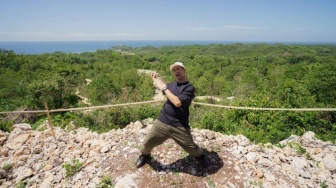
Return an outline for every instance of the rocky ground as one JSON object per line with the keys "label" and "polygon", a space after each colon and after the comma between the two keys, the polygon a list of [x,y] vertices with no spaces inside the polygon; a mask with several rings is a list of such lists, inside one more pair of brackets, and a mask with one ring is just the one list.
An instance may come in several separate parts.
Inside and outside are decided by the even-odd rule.
{"label": "rocky ground", "polygon": [[29,124],[17,124],[10,133],[0,131],[0,187],[6,188],[11,187],[70,187],[74,188],[85,187],[112,187],[125,188],[130,187],[134,188],[180,187],[240,187],[330,187],[336,187],[336,146],[328,142],[324,142],[315,138],[313,132],[308,132],[301,137],[294,135],[276,145],[253,143],[241,135],[234,136],[222,134],[207,130],[193,129],[192,133],[196,143],[204,148],[211,165],[206,169],[201,168],[196,161],[170,140],[154,149],[152,153],[153,158],[150,163],[139,169],[135,168],[135,162],[139,154],[139,147],[147,132],[152,125],[153,120],[149,119],[144,121],[132,123],[123,129],[114,130],[101,134],[92,132],[85,128],[76,128],[70,131],[66,131],[59,128],[54,128],[54,136],[51,130],[46,128],[42,131],[32,130]]}

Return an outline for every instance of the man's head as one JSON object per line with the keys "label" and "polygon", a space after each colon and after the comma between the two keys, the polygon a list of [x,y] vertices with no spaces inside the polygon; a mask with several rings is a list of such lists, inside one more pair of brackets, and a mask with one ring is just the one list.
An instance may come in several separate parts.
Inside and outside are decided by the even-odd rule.
{"label": "man's head", "polygon": [[170,66],[170,69],[178,82],[186,82],[187,80],[185,73],[185,67],[182,62],[176,62]]}
{"label": "man's head", "polygon": [[170,70],[172,71],[175,66],[179,66],[183,68],[185,68],[184,64],[181,62],[176,62],[170,66]]}

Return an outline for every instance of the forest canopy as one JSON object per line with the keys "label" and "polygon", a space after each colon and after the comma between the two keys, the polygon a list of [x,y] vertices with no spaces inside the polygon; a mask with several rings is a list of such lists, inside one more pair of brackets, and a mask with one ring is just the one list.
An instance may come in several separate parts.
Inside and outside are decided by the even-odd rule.
{"label": "forest canopy", "polygon": [[[153,83],[150,77],[139,73],[138,69],[143,69],[156,71],[168,82],[175,80],[168,68],[173,62],[180,61],[185,64],[188,78],[195,86],[197,96],[214,96],[222,100],[206,100],[201,102],[216,104],[249,107],[274,108],[336,108],[336,45],[295,45],[273,44],[237,44],[220,44],[154,47],[150,46],[138,48],[123,46],[112,47],[108,50],[98,50],[94,52],[74,53],[65,53],[59,52],[36,55],[17,54],[13,51],[0,48],[0,112],[5,112],[23,109],[44,109],[44,102],[48,103],[50,109],[68,108],[89,106],[83,103],[80,96],[86,96],[92,106],[145,101],[152,100],[154,93]],[[252,140],[264,143],[268,142],[275,143],[287,138],[292,134],[302,135],[305,131],[313,131],[321,139],[336,142],[336,111],[330,111],[265,111],[229,109],[192,105],[190,121],[192,127],[209,129],[226,134],[243,134]],[[77,126],[87,127],[94,131],[103,132],[115,128],[121,128],[132,122],[149,118],[155,118],[159,112],[161,104],[155,105],[145,105],[93,110],[89,112],[81,111],[51,113],[54,126],[66,127],[71,122],[76,122]],[[0,129],[8,132],[13,124],[12,119],[8,118],[8,114],[1,114]],[[33,118],[23,120],[36,127],[47,118],[45,114],[36,114]],[[229,101],[227,97],[235,97]]]}

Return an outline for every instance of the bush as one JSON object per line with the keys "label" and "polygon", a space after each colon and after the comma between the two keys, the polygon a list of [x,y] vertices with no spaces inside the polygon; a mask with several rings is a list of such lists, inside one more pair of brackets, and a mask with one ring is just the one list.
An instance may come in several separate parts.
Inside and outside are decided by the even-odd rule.
{"label": "bush", "polygon": [[14,124],[13,121],[7,121],[0,119],[0,130],[6,132],[10,132],[13,125]]}
{"label": "bush", "polygon": [[76,174],[82,167],[82,163],[81,162],[80,163],[78,159],[73,159],[71,163],[69,162],[62,165],[62,166],[66,171],[66,177],[70,177]]}

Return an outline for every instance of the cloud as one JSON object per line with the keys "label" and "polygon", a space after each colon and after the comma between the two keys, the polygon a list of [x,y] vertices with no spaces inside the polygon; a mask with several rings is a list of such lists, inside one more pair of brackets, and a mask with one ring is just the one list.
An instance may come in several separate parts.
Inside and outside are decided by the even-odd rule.
{"label": "cloud", "polygon": [[211,27],[210,27],[187,27],[188,30],[201,31],[210,31],[215,29]]}
{"label": "cloud", "polygon": [[49,36],[54,35],[54,33],[48,32],[35,32],[26,31],[22,32],[0,32],[0,35],[10,35],[25,36]]}
{"label": "cloud", "polygon": [[65,34],[68,36],[75,37],[86,37],[91,35],[91,34],[83,32],[74,32],[73,33],[69,33]]}
{"label": "cloud", "polygon": [[237,25],[224,25],[224,28],[227,29],[232,29],[247,30],[260,30],[264,28],[256,27],[247,26]]}
{"label": "cloud", "polygon": [[136,35],[128,32],[117,32],[115,33],[111,33],[105,34],[108,36],[132,36]]}
{"label": "cloud", "polygon": [[6,31],[2,32],[0,30],[0,41],[13,41],[28,40],[32,40],[47,39],[54,38],[56,34],[51,32],[32,32],[28,31],[18,32],[10,32]]}
{"label": "cloud", "polygon": [[94,39],[101,40],[108,39],[106,40],[115,39],[137,39],[135,38],[146,36],[146,34],[137,33],[125,32],[103,33],[78,32],[58,33],[48,32],[38,31],[34,32],[30,31],[16,32],[0,31],[0,41],[7,41],[28,40],[81,40],[89,40]]}
{"label": "cloud", "polygon": [[70,33],[66,34],[67,36],[78,37],[128,37],[139,36],[143,34],[136,34],[128,32],[123,32],[107,33],[91,33],[77,32],[79,33],[73,32],[75,33]]}

